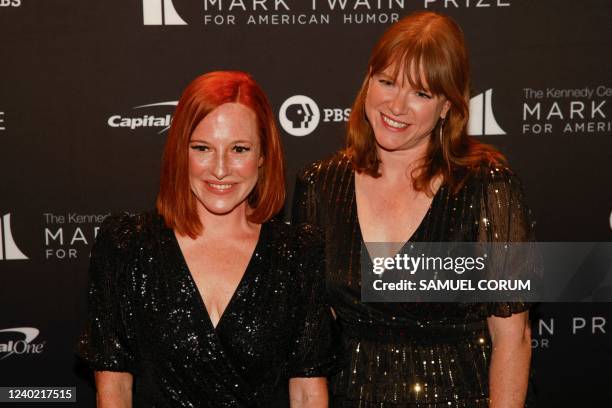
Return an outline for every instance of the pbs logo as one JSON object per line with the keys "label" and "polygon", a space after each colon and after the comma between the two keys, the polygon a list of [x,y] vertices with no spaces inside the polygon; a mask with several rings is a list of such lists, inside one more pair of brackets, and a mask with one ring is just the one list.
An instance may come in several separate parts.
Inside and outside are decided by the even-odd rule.
{"label": "pbs logo", "polygon": [[21,5],[21,0],[0,0],[0,7],[20,7]]}
{"label": "pbs logo", "polygon": [[318,106],[314,100],[307,96],[301,95],[296,95],[287,99],[281,106],[279,113],[279,121],[283,129],[290,135],[298,137],[306,136],[313,132],[317,127],[320,121],[320,111]]}

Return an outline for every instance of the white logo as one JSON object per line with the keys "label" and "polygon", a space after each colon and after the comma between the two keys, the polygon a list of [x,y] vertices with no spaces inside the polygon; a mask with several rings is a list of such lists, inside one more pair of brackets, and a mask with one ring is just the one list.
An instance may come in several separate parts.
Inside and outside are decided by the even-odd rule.
{"label": "white logo", "polygon": [[279,113],[279,120],[282,127],[290,135],[299,137],[308,135],[314,131],[318,125],[320,120],[320,111],[318,106],[314,100],[309,97],[302,95],[296,95],[287,99],[281,106]]}
{"label": "white logo", "polygon": [[606,317],[600,316],[580,317],[582,316],[573,316],[570,323],[570,319],[559,321],[554,318],[545,319],[541,318],[532,324],[532,333],[531,348],[550,348],[551,343],[557,332],[561,331],[566,334],[570,334],[575,335],[580,334],[585,335],[589,334],[594,336],[607,335],[607,321]]}
{"label": "white logo", "polygon": [[99,230],[99,226],[110,213],[101,213],[80,214],[75,212],[57,213],[46,212],[42,214],[45,222],[47,225],[44,229],[45,251],[45,259],[54,259],[63,260],[76,259],[82,256],[88,256],[90,252],[90,244],[96,237]]}
{"label": "white logo", "polygon": [[[160,134],[168,130],[171,124],[172,116],[171,114],[160,116],[146,114],[136,117],[124,117],[120,115],[113,115],[107,120],[107,124],[111,127],[116,128],[128,128],[132,130],[143,127],[159,127],[163,128],[157,133]],[[167,102],[153,103],[144,105],[134,106],[133,109],[138,109],[163,106],[178,106],[178,101],[169,101]]]}
{"label": "white logo", "polygon": [[4,259],[9,260],[25,260],[29,258],[21,252],[14,241],[11,230],[10,217],[10,213],[5,215],[4,215],[0,221],[0,260]]}
{"label": "white logo", "polygon": [[0,343],[0,353],[7,353],[0,358],[1,361],[13,354],[39,354],[43,352],[44,342],[36,344],[31,342],[39,335],[39,330],[31,327],[19,327],[17,328],[13,328],[0,330],[0,333],[19,333],[23,335],[24,339],[15,341],[11,340],[6,343]]}
{"label": "white logo", "polygon": [[468,134],[473,136],[486,135],[505,135],[506,133],[498,124],[494,116],[492,106],[492,101],[493,89],[488,89],[484,94],[482,93],[471,98],[469,105],[470,116],[468,123]]}
{"label": "white logo", "polygon": [[0,0],[0,7],[20,7],[21,5],[21,0]]}
{"label": "white logo", "polygon": [[424,0],[424,5],[423,7],[427,9],[431,4],[446,8],[452,8],[456,9],[461,7],[466,8],[477,8],[500,7],[507,7],[511,6],[510,0],[481,0],[470,2],[469,0],[465,2],[457,2],[454,0]]}
{"label": "white logo", "polygon": [[612,120],[609,120],[606,105],[612,95],[612,88],[606,85],[599,86],[569,87],[523,88],[524,99],[522,117],[522,133],[535,135],[560,133],[567,134],[603,134],[608,135],[612,133]]}
{"label": "white logo", "polygon": [[144,25],[188,25],[179,15],[176,11],[171,0],[143,0],[143,21]]}
{"label": "white logo", "polygon": [[6,129],[3,124],[5,123],[4,118],[4,112],[2,111],[0,111],[0,131],[6,130]]}

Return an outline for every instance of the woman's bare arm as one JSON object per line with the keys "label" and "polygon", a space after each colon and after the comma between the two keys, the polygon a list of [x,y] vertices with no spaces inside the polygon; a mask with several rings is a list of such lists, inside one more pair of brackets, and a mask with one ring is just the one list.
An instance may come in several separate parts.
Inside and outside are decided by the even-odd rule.
{"label": "woman's bare arm", "polygon": [[289,385],[290,407],[293,408],[328,408],[328,396],[327,381],[325,377],[315,377],[313,378],[290,378]]}
{"label": "woman's bare arm", "polygon": [[529,323],[528,312],[522,312],[505,318],[492,316],[487,319],[492,342],[492,355],[489,375],[490,397],[490,408],[523,408],[526,396],[531,356],[531,333]]}
{"label": "woman's bare arm", "polygon": [[133,378],[131,374],[126,372],[95,371],[95,380],[97,392],[96,399],[98,408],[132,408],[132,388]]}

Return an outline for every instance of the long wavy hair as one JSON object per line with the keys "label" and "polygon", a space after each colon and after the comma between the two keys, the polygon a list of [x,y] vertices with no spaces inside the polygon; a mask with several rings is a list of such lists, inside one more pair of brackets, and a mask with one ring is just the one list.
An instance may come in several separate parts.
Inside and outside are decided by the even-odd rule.
{"label": "long wavy hair", "polygon": [[[424,161],[412,171],[414,189],[432,194],[432,180],[440,175],[453,192],[459,191],[471,169],[478,167],[484,162],[499,164],[505,162],[503,155],[490,145],[486,145],[467,135],[467,126],[469,115],[470,84],[468,54],[462,31],[456,22],[447,16],[432,12],[415,12],[403,18],[391,26],[378,41],[370,56],[367,73],[353,105],[347,128],[346,152],[356,171],[365,173],[373,177],[380,177],[380,160],[374,135],[365,113],[365,104],[369,82],[374,75],[394,66],[396,79],[402,67],[407,82],[415,89],[427,89],[435,95],[444,96],[451,104],[445,120],[439,120],[432,132]],[[414,71],[422,73],[417,76],[410,75]]]}

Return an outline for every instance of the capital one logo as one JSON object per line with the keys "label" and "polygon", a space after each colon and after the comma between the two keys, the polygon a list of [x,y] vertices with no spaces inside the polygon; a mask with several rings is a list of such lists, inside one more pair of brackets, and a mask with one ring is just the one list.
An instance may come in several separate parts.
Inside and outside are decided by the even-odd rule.
{"label": "capital one logo", "polygon": [[29,258],[21,252],[21,251],[17,246],[13,238],[11,230],[10,213],[4,215],[0,221],[0,260],[25,260]]}
{"label": "capital one logo", "polygon": [[468,123],[468,134],[473,136],[490,135],[505,135],[506,133],[497,122],[493,114],[492,101],[493,89],[488,89],[488,90],[471,98],[470,100],[469,107],[470,115]]}
{"label": "capital one logo", "polygon": [[[117,114],[110,116],[107,121],[108,126],[115,128],[128,128],[132,130],[135,130],[139,128],[162,128],[158,133],[159,135],[169,129],[172,121],[172,115],[168,113],[162,116],[151,114],[145,114],[138,116],[131,115],[129,116],[124,116]],[[175,107],[178,105],[178,101],[166,101],[168,102],[163,102],[134,106],[133,109],[142,109],[162,107]]]}
{"label": "capital one logo", "polygon": [[39,330],[32,327],[19,327],[17,328],[13,328],[0,330],[0,333],[16,333],[22,338],[15,340],[10,340],[5,343],[0,343],[0,361],[14,354],[20,355],[25,354],[39,354],[43,352],[44,342],[35,344],[33,341],[39,334]]}
{"label": "capital one logo", "polygon": [[143,21],[144,25],[188,25],[179,15],[175,9],[171,0],[143,0]]}
{"label": "capital one logo", "polygon": [[314,131],[318,125],[320,120],[320,111],[318,106],[314,100],[307,96],[301,95],[294,95],[286,100],[281,106],[279,113],[279,122],[284,130],[291,135],[299,137],[308,135]]}

